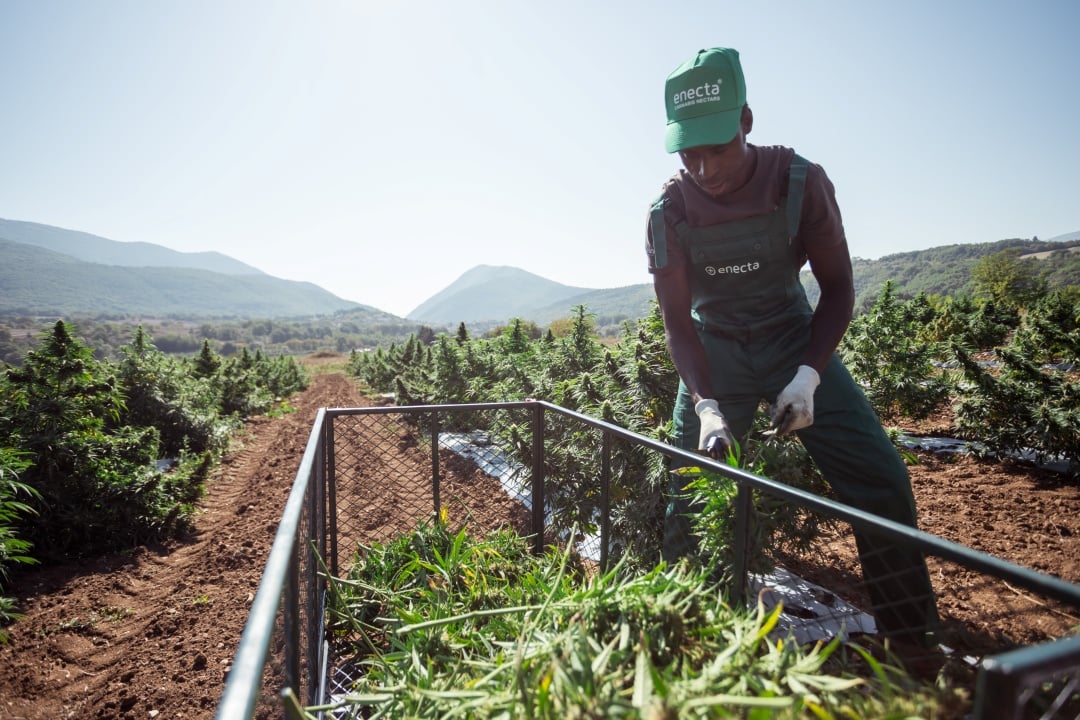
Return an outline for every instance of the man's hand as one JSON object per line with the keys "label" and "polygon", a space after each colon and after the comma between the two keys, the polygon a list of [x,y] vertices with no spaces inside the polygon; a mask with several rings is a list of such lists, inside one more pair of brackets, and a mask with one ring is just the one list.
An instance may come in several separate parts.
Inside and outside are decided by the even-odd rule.
{"label": "man's hand", "polygon": [[808,427],[813,424],[813,395],[820,382],[818,372],[808,365],[800,365],[793,380],[782,390],[771,410],[772,425],[778,435]]}
{"label": "man's hand", "polygon": [[729,451],[735,447],[736,443],[724,416],[719,411],[717,401],[712,399],[702,399],[695,404],[695,411],[700,420],[699,449],[714,459],[720,460],[726,458]]}

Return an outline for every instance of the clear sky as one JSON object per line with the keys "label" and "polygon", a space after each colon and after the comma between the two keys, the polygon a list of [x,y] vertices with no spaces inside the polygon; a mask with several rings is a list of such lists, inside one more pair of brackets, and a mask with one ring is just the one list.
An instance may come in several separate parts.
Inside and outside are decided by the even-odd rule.
{"label": "clear sky", "polygon": [[663,84],[668,73],[700,48],[723,45],[740,49],[755,119],[752,143],[789,145],[825,168],[837,189],[852,255],[867,258],[947,244],[1062,235],[1080,230],[1080,2],[1039,0],[784,1],[414,0],[403,2],[356,0],[0,0],[0,217],[54,225],[124,241],[147,241],[182,251],[217,250],[278,277],[313,282],[344,298],[403,316],[477,264],[515,266],[568,285],[600,289],[649,282],[644,251],[645,210],[679,161],[663,151]]}

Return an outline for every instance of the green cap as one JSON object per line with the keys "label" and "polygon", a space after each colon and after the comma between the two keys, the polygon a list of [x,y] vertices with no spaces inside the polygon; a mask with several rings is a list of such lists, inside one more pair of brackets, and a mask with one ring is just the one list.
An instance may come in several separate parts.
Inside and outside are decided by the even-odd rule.
{"label": "green cap", "polygon": [[668,76],[665,87],[666,95],[667,124],[665,135],[666,152],[672,153],[686,148],[704,145],[724,144],[732,140],[738,132],[742,109],[746,102],[746,87],[738,52],[727,47],[699,50],[695,56],[681,65]]}

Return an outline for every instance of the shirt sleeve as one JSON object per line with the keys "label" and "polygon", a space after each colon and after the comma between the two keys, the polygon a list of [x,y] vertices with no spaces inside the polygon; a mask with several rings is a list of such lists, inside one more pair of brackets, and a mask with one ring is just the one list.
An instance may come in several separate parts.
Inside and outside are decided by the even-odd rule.
{"label": "shirt sleeve", "polygon": [[814,163],[809,164],[798,233],[797,237],[804,251],[812,256],[814,249],[835,247],[847,243],[840,210],[835,195],[834,186],[822,167]]}

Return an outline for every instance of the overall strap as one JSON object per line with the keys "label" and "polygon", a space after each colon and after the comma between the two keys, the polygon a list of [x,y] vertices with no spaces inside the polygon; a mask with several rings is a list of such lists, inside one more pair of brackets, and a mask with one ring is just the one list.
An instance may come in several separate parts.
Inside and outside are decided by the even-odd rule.
{"label": "overall strap", "polygon": [[800,222],[802,201],[804,192],[808,168],[808,161],[796,153],[790,163],[786,211],[786,215],[789,238],[794,238],[797,234]]}
{"label": "overall strap", "polygon": [[658,269],[665,267],[667,263],[667,248],[666,225],[664,211],[668,201],[666,195],[662,195],[651,205],[649,224],[654,253],[654,267]]}

